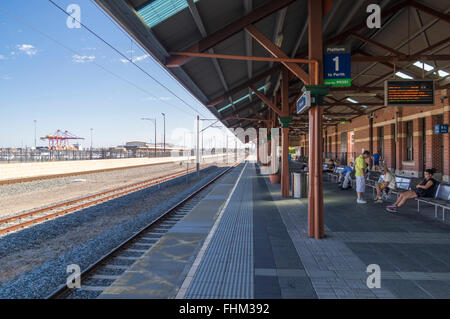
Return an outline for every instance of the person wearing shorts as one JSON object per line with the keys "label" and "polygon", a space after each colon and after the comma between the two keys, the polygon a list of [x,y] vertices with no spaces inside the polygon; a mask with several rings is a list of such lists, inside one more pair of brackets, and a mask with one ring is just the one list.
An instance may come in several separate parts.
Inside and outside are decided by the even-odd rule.
{"label": "person wearing shorts", "polygon": [[382,182],[376,184],[376,188],[377,194],[376,198],[374,199],[375,203],[381,203],[383,202],[381,194],[382,192],[389,193],[390,190],[396,188],[396,184],[395,177],[386,167],[382,167],[382,174],[384,175],[383,180]]}
{"label": "person wearing shorts", "polygon": [[355,173],[356,181],[357,203],[359,204],[363,204],[367,203],[363,198],[363,194],[365,191],[365,176],[366,170],[368,165],[367,164],[366,159],[370,157],[370,152],[366,150],[361,155],[356,158],[355,163]]}
{"label": "person wearing shorts", "polygon": [[397,213],[399,207],[403,206],[407,201],[414,198],[421,197],[432,198],[435,194],[437,188],[438,182],[434,179],[432,177],[436,171],[433,167],[432,169],[426,169],[424,173],[424,178],[421,183],[417,184],[414,190],[409,190],[400,194],[396,202],[392,205],[387,206],[386,210],[391,213]]}

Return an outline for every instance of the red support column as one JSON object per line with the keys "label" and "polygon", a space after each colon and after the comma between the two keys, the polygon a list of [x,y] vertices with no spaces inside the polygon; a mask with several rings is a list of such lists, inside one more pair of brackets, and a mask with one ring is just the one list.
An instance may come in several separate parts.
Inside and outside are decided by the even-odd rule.
{"label": "red support column", "polygon": [[[324,237],[324,222],[322,176],[322,110],[321,106],[315,106],[309,109],[309,194],[308,199],[309,203],[308,208],[308,228],[309,236],[318,239]],[[309,69],[310,79],[319,79],[318,83],[311,83],[317,85],[323,83],[323,75],[321,71],[323,48],[322,15],[322,1],[312,0],[308,0],[308,28],[309,58],[319,61],[319,74],[317,77],[316,70],[310,65]]]}
{"label": "red support column", "polygon": [[281,114],[283,115],[280,119],[282,126],[282,162],[281,173],[282,171],[281,180],[281,193],[282,197],[289,197],[290,184],[289,171],[289,124],[292,119],[289,115],[289,73],[287,69],[283,68],[282,72],[281,93]]}
{"label": "red support column", "polygon": [[260,148],[260,141],[259,130],[259,126],[255,129],[257,130],[256,133],[256,146],[257,160],[258,165],[260,162],[260,154],[259,156]]}
{"label": "red support column", "polygon": [[267,136],[268,158],[268,163],[270,163],[271,149],[271,137],[272,119],[272,113],[274,112],[269,109],[268,112],[269,112],[268,117],[269,120],[267,128]]}

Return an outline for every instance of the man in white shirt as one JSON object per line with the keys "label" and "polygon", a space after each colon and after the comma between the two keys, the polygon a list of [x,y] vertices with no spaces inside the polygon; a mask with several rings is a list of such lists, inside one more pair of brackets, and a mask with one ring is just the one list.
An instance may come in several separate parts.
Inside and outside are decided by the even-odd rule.
{"label": "man in white shirt", "polygon": [[382,203],[383,201],[382,202],[381,192],[383,191],[387,193],[391,190],[396,188],[396,184],[395,177],[386,167],[382,167],[382,174],[384,175],[383,180],[382,182],[376,184],[377,197],[375,199],[375,203]]}

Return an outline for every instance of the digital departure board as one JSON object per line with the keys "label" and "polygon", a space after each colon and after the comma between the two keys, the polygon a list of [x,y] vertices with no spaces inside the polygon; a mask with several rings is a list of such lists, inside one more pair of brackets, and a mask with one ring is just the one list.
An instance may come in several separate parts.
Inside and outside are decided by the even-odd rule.
{"label": "digital departure board", "polygon": [[430,106],[434,105],[434,80],[389,80],[385,82],[385,106]]}

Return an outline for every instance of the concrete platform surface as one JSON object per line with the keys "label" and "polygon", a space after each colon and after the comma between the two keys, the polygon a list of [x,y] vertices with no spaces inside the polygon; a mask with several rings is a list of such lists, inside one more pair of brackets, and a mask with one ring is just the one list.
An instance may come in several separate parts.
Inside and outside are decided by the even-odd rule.
{"label": "concrete platform surface", "polygon": [[[412,205],[396,215],[389,214],[378,204],[356,205],[354,191],[339,191],[335,184],[328,183],[324,184],[326,238],[318,241],[307,236],[307,199],[281,198],[279,184],[271,185],[267,176],[260,174],[258,166],[252,162],[238,167],[213,188],[204,201],[200,203],[109,289],[102,294],[102,298],[333,298],[450,298],[450,226],[416,213]],[[373,283],[373,264],[380,269],[380,288],[369,288],[368,281]]]}

